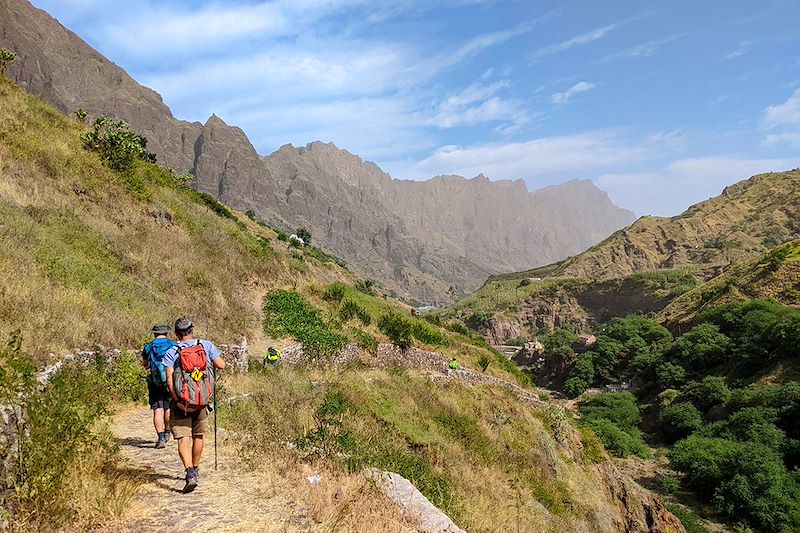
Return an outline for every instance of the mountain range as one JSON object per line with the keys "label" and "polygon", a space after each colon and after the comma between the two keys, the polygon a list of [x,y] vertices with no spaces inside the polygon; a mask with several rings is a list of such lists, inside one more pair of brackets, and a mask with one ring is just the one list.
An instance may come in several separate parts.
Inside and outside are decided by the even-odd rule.
{"label": "mountain range", "polygon": [[177,120],[156,92],[139,84],[125,72],[47,14],[23,0],[0,0],[0,45],[14,50],[20,58],[8,69],[8,75],[32,94],[37,94],[66,114],[83,107],[92,116],[103,114],[123,119],[149,140],[149,149],[157,154],[159,163],[195,175],[194,187],[240,210],[252,209],[260,219],[284,230],[307,226],[318,245],[345,260],[357,273],[374,279],[388,292],[413,302],[444,305],[478,287],[488,275],[544,265],[578,253],[634,220],[633,212],[616,207],[590,180],[575,180],[529,193],[523,180],[490,180],[481,174],[469,180],[459,176],[441,176],[425,181],[395,180],[377,166],[329,143],[314,142],[302,147],[286,145],[267,156],[260,156],[243,131],[213,115],[205,123]]}

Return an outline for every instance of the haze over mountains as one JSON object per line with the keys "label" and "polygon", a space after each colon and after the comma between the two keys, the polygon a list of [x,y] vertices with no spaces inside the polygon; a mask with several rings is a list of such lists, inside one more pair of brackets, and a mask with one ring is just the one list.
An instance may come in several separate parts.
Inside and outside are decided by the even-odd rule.
{"label": "haze over mountains", "polygon": [[259,155],[243,131],[212,115],[205,124],[177,120],[156,92],[141,85],[46,13],[21,0],[1,0],[0,5],[0,44],[16,51],[20,57],[7,73],[32,94],[38,94],[67,114],[82,106],[92,115],[105,114],[121,118],[149,139],[149,149],[156,153],[160,163],[196,175],[196,187],[239,209],[253,209],[262,219],[287,229],[307,225],[318,244],[345,259],[352,268],[401,296],[427,303],[445,303],[479,286],[489,274],[540,266],[579,252],[634,220],[633,212],[615,207],[604,193],[588,181],[575,180],[529,193],[523,181],[492,181],[481,175],[470,180],[457,176],[438,177],[424,182],[395,180],[376,166],[332,145],[317,142],[298,148],[287,145],[265,158]]}

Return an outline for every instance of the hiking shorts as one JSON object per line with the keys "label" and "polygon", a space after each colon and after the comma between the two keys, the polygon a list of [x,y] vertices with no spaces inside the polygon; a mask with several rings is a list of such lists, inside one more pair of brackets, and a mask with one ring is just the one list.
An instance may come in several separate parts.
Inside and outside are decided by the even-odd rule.
{"label": "hiking shorts", "polygon": [[171,398],[166,386],[161,386],[150,383],[148,383],[148,402],[152,410],[161,409],[166,409],[170,407],[170,402]]}
{"label": "hiking shorts", "polygon": [[171,428],[174,439],[179,439],[184,437],[203,436],[208,430],[208,412],[206,408],[186,413],[173,404],[171,411]]}

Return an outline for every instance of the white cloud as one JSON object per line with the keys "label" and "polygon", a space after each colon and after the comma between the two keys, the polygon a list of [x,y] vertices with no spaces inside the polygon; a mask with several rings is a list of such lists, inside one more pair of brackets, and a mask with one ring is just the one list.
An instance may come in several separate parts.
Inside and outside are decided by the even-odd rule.
{"label": "white cloud", "polygon": [[765,111],[763,119],[764,125],[769,128],[781,126],[800,126],[800,89],[796,89],[792,95],[783,103],[768,107]]}
{"label": "white cloud", "polygon": [[585,81],[582,81],[577,83],[565,91],[564,92],[554,93],[551,98],[552,102],[558,104],[566,104],[574,95],[591,90],[596,87],[596,85]]}
{"label": "white cloud", "polygon": [[610,32],[618,28],[622,24],[613,24],[598,28],[574,37],[566,41],[541,48],[535,53],[534,58],[540,58],[549,55],[556,54],[570,49],[574,47],[586,44],[601,39]]}
{"label": "white cloud", "polygon": [[750,47],[751,43],[748,41],[743,41],[738,47],[729,53],[724,56],[724,59],[729,60],[738,58],[744,56],[748,51]]}
{"label": "white cloud", "polygon": [[449,96],[442,101],[436,108],[433,115],[427,122],[441,128],[448,128],[463,125],[470,125],[483,122],[502,121],[509,121],[518,126],[529,121],[529,114],[526,109],[523,102],[517,99],[508,99],[497,96],[498,92],[510,85],[508,81],[502,80],[488,85],[476,83],[469,86],[460,92]]}
{"label": "white cloud", "polygon": [[454,173],[466,176],[472,176],[483,173],[494,178],[519,178],[551,180],[585,176],[600,169],[642,161],[653,155],[655,147],[644,144],[634,145],[627,143],[615,130],[604,130],[563,136],[539,138],[523,142],[491,143],[468,146],[442,146],[430,156],[415,164],[401,169],[398,177],[422,178],[445,173]]}
{"label": "white cloud", "polygon": [[782,133],[778,134],[769,134],[761,144],[768,147],[783,145],[788,145],[793,148],[800,149],[800,133]]}
{"label": "white cloud", "polygon": [[671,216],[679,214],[693,204],[720,194],[723,188],[738,181],[763,172],[786,170],[797,166],[798,161],[790,159],[747,159],[724,155],[676,160],[657,170],[646,172],[626,172],[603,174],[595,180],[598,186],[607,192],[614,202],[621,206],[634,210],[638,213]]}
{"label": "white cloud", "polygon": [[663,39],[650,41],[635,46],[629,49],[604,57],[601,61],[603,63],[607,63],[619,60],[634,58],[640,58],[653,56],[663,45],[683,37],[683,35],[674,35]]}

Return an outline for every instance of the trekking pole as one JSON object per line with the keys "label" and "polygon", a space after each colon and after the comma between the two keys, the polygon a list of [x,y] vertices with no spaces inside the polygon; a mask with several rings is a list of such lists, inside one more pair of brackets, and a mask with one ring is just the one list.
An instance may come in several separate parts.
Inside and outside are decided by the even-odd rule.
{"label": "trekking pole", "polygon": [[[214,469],[216,472],[218,468],[217,451],[217,395],[216,393],[217,381],[218,380],[214,379],[214,401],[213,399],[214,407]],[[216,374],[216,371],[213,372]]]}

